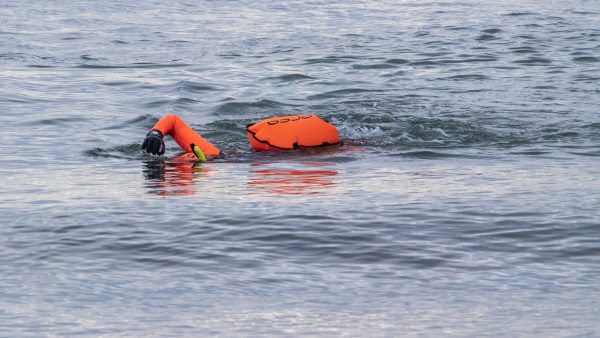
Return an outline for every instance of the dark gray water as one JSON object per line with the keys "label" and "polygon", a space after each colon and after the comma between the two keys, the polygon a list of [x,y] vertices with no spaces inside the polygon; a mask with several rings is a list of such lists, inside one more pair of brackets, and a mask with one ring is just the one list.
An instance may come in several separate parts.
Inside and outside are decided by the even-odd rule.
{"label": "dark gray water", "polygon": [[[593,337],[600,335],[600,114],[600,3],[596,1],[308,1],[194,1],[174,3],[144,0],[123,4],[119,1],[12,1],[0,3],[0,181],[0,336],[320,336],[378,337],[417,336]],[[336,124],[346,146],[323,151],[270,154],[251,153],[243,126],[270,116],[314,112]],[[166,157],[149,156],[139,150],[143,135],[162,115],[175,112],[226,153],[225,158],[199,165],[177,161],[178,146],[169,140]]]}

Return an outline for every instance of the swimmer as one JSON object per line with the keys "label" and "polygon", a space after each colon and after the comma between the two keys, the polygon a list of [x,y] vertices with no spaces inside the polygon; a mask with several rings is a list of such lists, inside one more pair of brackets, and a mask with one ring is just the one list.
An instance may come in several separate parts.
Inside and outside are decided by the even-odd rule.
{"label": "swimmer", "polygon": [[[248,125],[246,129],[251,147],[256,151],[280,151],[327,146],[340,145],[341,143],[336,127],[314,115],[296,115],[268,118],[257,123]],[[172,114],[162,117],[147,134],[142,144],[142,149],[149,153],[162,156],[165,152],[164,136],[171,136],[184,151],[187,158],[195,158],[203,162],[208,158],[213,158],[221,156],[221,151],[194,131],[177,115]]]}

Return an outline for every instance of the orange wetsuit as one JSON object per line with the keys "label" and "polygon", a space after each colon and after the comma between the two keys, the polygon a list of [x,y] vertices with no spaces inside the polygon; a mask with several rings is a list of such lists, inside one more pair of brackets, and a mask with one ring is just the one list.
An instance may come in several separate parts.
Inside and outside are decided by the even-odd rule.
{"label": "orange wetsuit", "polygon": [[192,144],[198,146],[206,157],[211,157],[220,156],[221,151],[205,139],[199,135],[192,129],[180,118],[176,115],[172,114],[165,116],[158,121],[152,129],[160,131],[165,136],[170,135],[181,148],[188,153],[193,154],[192,149]]}

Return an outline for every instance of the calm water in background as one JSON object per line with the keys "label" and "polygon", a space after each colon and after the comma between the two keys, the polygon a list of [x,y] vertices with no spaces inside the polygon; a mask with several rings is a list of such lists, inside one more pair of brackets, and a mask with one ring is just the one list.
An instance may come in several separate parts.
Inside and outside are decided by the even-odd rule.
{"label": "calm water in background", "polygon": [[[288,1],[191,1],[165,5],[161,2],[17,1],[0,3],[0,177],[0,335],[5,336],[442,336],[597,336],[600,332],[600,181],[600,5],[599,1],[482,1],[378,1]],[[347,145],[341,148],[314,152],[262,155],[249,151],[244,125],[271,115],[317,113],[335,123]],[[145,132],[166,113],[176,113],[225,152],[226,158],[200,165],[177,161],[178,146],[170,140],[165,158],[144,155],[139,148]]]}

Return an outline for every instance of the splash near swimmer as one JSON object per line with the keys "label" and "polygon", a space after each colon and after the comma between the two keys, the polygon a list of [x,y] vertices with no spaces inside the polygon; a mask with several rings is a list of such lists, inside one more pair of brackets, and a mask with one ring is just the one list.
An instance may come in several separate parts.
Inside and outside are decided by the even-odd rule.
{"label": "splash near swimmer", "polygon": [[[256,151],[281,151],[330,146],[341,144],[336,127],[315,115],[291,115],[293,116],[273,117],[247,126],[246,129],[251,148]],[[148,153],[161,155],[165,153],[164,137],[171,136],[175,141],[185,152],[181,157],[202,162],[221,155],[221,150],[199,135],[180,118],[176,115],[172,114],[162,117],[147,134],[142,144],[142,148]]]}

